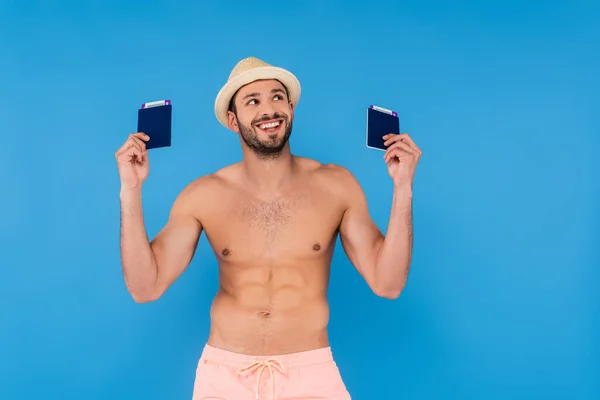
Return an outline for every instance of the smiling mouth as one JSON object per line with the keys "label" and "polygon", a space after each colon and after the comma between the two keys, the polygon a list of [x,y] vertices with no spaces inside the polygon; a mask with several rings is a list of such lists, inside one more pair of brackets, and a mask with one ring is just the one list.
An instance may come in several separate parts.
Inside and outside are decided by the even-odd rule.
{"label": "smiling mouth", "polygon": [[283,121],[284,120],[271,120],[273,121],[269,121],[257,124],[256,126],[263,131],[271,133],[275,131],[282,125]]}

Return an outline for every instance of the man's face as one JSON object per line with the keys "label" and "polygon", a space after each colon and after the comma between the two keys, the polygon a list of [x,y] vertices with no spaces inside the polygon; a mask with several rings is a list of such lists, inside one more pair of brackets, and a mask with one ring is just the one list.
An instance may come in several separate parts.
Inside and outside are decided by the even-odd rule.
{"label": "man's face", "polygon": [[238,132],[248,147],[258,156],[263,159],[272,159],[278,157],[288,141],[292,131],[293,113],[294,105],[290,103],[284,86],[278,80],[261,80],[249,84],[241,88],[236,94],[234,100],[236,114],[229,112],[229,125],[234,131]]}

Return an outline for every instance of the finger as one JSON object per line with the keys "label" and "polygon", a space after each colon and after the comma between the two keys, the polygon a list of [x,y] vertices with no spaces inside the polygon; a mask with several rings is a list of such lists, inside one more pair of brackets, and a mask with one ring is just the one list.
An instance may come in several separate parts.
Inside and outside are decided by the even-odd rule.
{"label": "finger", "polygon": [[142,132],[138,132],[136,133],[131,135],[142,140],[145,142],[146,142],[151,138],[148,135]]}
{"label": "finger", "polygon": [[388,163],[397,158],[398,159],[405,159],[408,157],[413,157],[415,156],[413,152],[410,152],[398,147],[390,150],[385,154],[384,158],[386,163]]}
{"label": "finger", "polygon": [[128,139],[122,147],[117,153],[117,157],[119,158],[124,157],[130,157],[135,154],[136,155],[141,154],[143,151],[139,143],[138,144],[135,140],[129,139]]}
{"label": "finger", "polygon": [[397,149],[393,149],[386,151],[386,153],[384,155],[384,159],[386,163],[388,163],[395,158],[398,151]]}
{"label": "finger", "polygon": [[144,156],[146,151],[145,146],[136,141],[134,145],[135,149],[136,149],[134,153],[132,154],[131,158],[133,162],[143,163],[143,162],[145,158]]}
{"label": "finger", "polygon": [[399,134],[395,134],[391,133],[383,136],[384,141],[384,145],[387,146],[396,142],[400,140],[400,136]]}
{"label": "finger", "polygon": [[132,158],[141,162],[142,160],[142,155],[145,151],[142,147],[140,143],[133,139],[129,139],[122,148],[117,154],[117,158],[121,160],[126,159],[131,160]]}
{"label": "finger", "polygon": [[121,147],[117,152],[117,154],[121,154],[131,148],[134,144],[138,146],[139,146],[139,142],[136,142],[136,140],[133,135],[129,135],[128,139],[125,141]]}
{"label": "finger", "polygon": [[388,154],[387,154],[384,159],[385,163],[389,165],[392,162],[399,159],[399,156],[395,153],[397,152],[392,152]]}
{"label": "finger", "polygon": [[422,154],[422,153],[421,149],[417,146],[413,140],[407,133],[402,133],[404,134],[399,135],[401,141],[406,143],[412,148],[420,155]]}
{"label": "finger", "polygon": [[[135,135],[133,134],[128,138],[128,142],[132,143],[142,154],[146,149],[146,144],[139,138]],[[130,149],[130,146],[126,147]]]}
{"label": "finger", "polygon": [[412,148],[421,156],[422,152],[406,132],[401,134],[388,134],[383,137],[385,141],[384,143],[385,147],[398,142],[403,142],[407,144]]}
{"label": "finger", "polygon": [[144,140],[142,140],[146,138],[139,138],[141,137],[137,134],[133,134],[131,135],[130,136],[130,140],[132,140],[136,142],[138,144],[142,151],[145,151],[146,149],[146,144]]}
{"label": "finger", "polygon": [[117,152],[117,154],[119,154],[125,151],[131,147],[130,144],[131,141],[138,143],[143,152],[144,150],[145,152],[145,145],[146,147],[145,141],[149,141],[149,136],[143,133],[134,133],[136,134],[131,134],[129,135],[127,140]]}
{"label": "finger", "polygon": [[418,156],[414,150],[410,148],[407,144],[400,142],[398,142],[387,148],[385,156],[387,158],[391,154],[395,154],[397,155],[403,153],[412,157],[416,157]]}
{"label": "finger", "polygon": [[128,139],[117,151],[116,153],[116,157],[118,158],[122,156],[128,152],[131,152],[133,147],[137,147],[134,141]]}
{"label": "finger", "polygon": [[389,146],[387,150],[400,148],[401,149],[412,154],[417,155],[418,155],[418,151],[413,148],[406,143],[402,141],[399,141]]}

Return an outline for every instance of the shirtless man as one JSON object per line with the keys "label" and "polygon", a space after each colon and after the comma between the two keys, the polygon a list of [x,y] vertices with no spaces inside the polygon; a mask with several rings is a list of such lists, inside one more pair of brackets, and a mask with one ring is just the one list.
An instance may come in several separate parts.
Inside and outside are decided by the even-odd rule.
{"label": "shirtless man", "polygon": [[376,295],[395,300],[405,287],[411,258],[412,240],[411,210],[413,177],[421,152],[408,135],[388,135],[384,158],[394,189],[391,213],[386,237],[382,234],[370,217],[365,197],[358,182],[345,168],[292,155],[288,141],[291,133],[295,107],[300,97],[300,86],[295,76],[280,68],[273,67],[255,58],[240,60],[217,97],[215,111],[219,122],[239,135],[243,153],[242,161],[194,181],[181,192],[174,203],[166,226],[149,243],[143,220],[141,190],[148,173],[147,134],[132,134],[116,154],[121,182],[121,249],[123,273],[127,288],[135,301],[140,303],[157,300],[182,273],[193,259],[200,235],[204,231],[218,261],[220,288],[212,304],[210,333],[196,371],[193,399],[350,399],[329,347],[327,328],[329,313],[326,295],[334,246],[339,233],[346,255]]}

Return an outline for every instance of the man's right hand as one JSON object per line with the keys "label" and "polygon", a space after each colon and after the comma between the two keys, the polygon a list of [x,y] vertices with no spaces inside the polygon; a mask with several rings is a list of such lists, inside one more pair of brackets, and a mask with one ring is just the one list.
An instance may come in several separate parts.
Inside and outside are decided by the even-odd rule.
{"label": "man's right hand", "polygon": [[139,189],[148,176],[149,172],[149,166],[148,153],[145,142],[149,140],[149,136],[143,133],[139,132],[130,135],[128,139],[116,153],[117,164],[121,182],[122,189]]}

